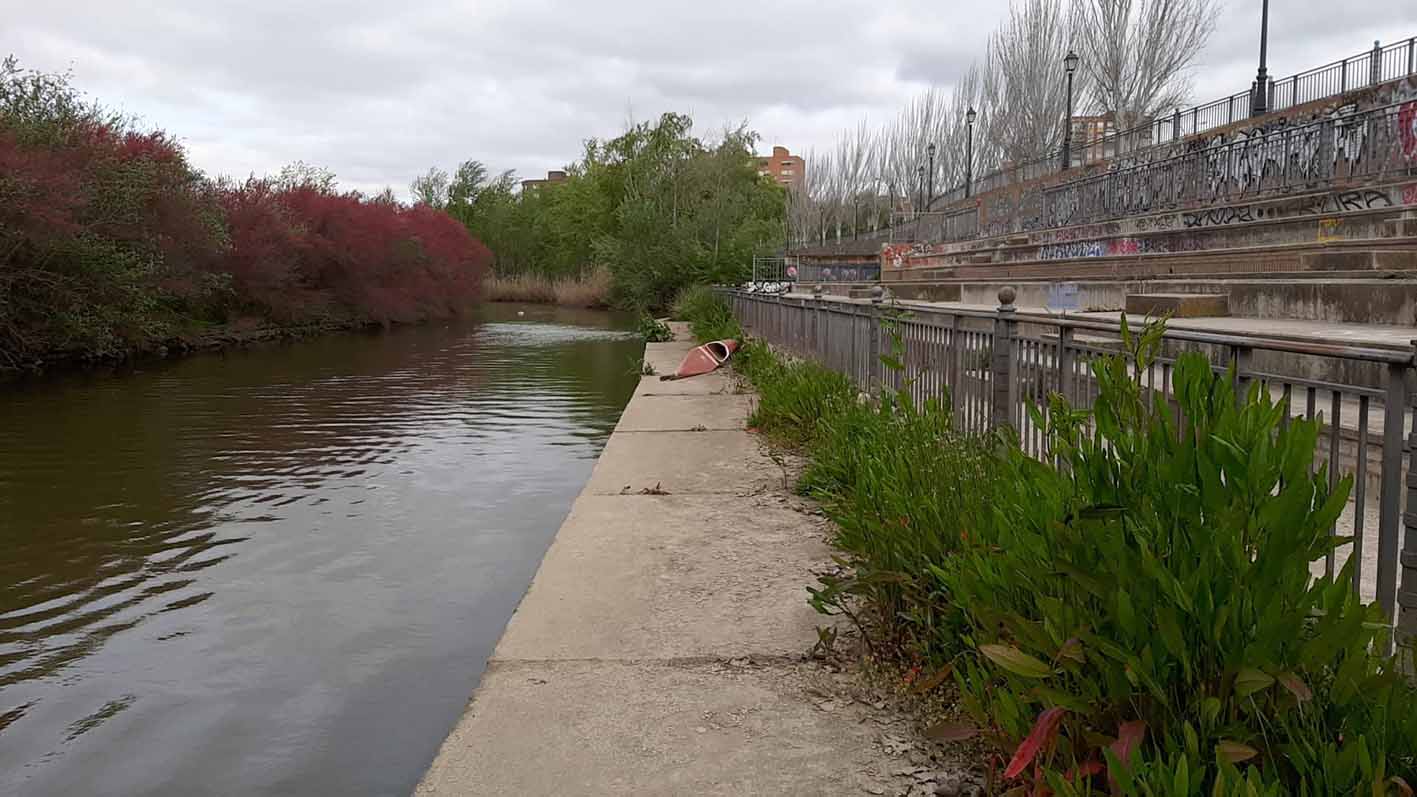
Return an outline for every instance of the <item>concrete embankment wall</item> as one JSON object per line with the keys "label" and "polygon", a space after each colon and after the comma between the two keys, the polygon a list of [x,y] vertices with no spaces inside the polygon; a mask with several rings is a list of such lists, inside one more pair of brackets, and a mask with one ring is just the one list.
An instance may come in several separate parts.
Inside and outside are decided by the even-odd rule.
{"label": "concrete embankment wall", "polygon": [[[474,697],[416,791],[419,795],[644,794],[801,794],[864,793],[883,772],[874,724],[821,710],[810,696],[819,667],[803,660],[823,619],[807,605],[805,588],[828,559],[821,521],[784,490],[784,473],[744,427],[751,399],[724,371],[681,381],[643,379],[497,647]],[[649,344],[645,358],[660,374],[673,372],[690,343]]]}

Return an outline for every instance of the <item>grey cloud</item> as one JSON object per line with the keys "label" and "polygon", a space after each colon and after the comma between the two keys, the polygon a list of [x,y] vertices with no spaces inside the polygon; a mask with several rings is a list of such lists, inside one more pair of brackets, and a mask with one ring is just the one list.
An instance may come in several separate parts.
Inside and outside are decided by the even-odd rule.
{"label": "grey cloud", "polygon": [[[184,137],[199,165],[213,173],[264,173],[297,159],[329,166],[351,187],[374,191],[390,184],[402,192],[411,178],[435,163],[447,167],[470,157],[532,175],[577,158],[585,138],[616,135],[630,111],[642,119],[669,110],[692,112],[704,134],[747,118],[766,140],[800,150],[828,145],[837,132],[865,116],[882,122],[926,83],[947,85],[983,52],[985,37],[1005,11],[1005,1],[947,5],[931,0],[862,3],[856,0],[670,2],[658,1],[444,0],[245,0],[238,2],[155,0],[136,12],[129,4],[83,0],[9,3],[0,32],[0,52],[15,52],[27,66],[49,70],[73,69],[77,83],[96,97]],[[1346,3],[1337,22],[1331,5],[1311,3],[1275,14],[1271,63],[1297,69],[1386,37],[1417,33],[1417,6],[1360,0]],[[1194,81],[1198,95],[1229,93],[1247,85],[1253,29],[1247,4],[1230,8]]]}

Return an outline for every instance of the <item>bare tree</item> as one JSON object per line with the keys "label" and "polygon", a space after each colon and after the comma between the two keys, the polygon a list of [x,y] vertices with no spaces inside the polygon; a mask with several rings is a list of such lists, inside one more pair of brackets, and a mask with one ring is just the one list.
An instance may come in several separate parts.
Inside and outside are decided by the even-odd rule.
{"label": "bare tree", "polygon": [[1188,98],[1188,76],[1191,68],[1213,32],[1219,11],[1218,0],[1079,0],[1080,21],[1089,34],[1078,41],[1083,70],[1091,77],[1097,106],[1104,112],[1115,112],[1118,130],[1139,125],[1184,103]]}
{"label": "bare tree", "polygon": [[449,196],[450,176],[446,171],[437,167],[431,167],[426,174],[414,178],[410,185],[410,190],[414,204],[422,204],[441,209],[447,206]]}
{"label": "bare tree", "polygon": [[[1003,160],[1017,163],[1039,159],[1057,152],[1061,147],[1067,110],[1064,58],[1077,37],[1080,15],[1061,0],[1013,0],[1008,16],[991,37],[987,49],[981,91],[990,112],[982,132]],[[1074,108],[1083,108],[1088,92],[1087,71],[1074,75]]]}

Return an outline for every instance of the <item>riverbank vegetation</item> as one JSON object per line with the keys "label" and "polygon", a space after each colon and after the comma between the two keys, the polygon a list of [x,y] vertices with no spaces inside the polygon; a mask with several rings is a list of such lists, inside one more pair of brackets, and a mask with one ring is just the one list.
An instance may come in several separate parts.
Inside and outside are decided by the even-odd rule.
{"label": "riverbank vegetation", "polygon": [[468,161],[450,173],[434,167],[410,187],[418,203],[442,210],[460,221],[493,251],[495,278],[488,298],[560,302],[565,297],[577,303],[610,280],[601,298],[605,303],[636,309],[662,309],[686,286],[699,282],[736,284],[749,277],[752,256],[771,253],[783,246],[787,194],[781,187],[759,173],[753,152],[757,136],[743,127],[727,130],[715,140],[694,137],[691,117],[668,112],[653,122],[636,123],[615,139],[587,141],[582,158],[567,167],[565,181],[530,184],[520,190],[512,172],[493,175],[478,161]]}
{"label": "riverbank vegetation", "polygon": [[506,275],[492,273],[487,276],[483,284],[483,296],[487,301],[550,304],[569,307],[600,308],[609,306],[613,282],[610,272],[603,267],[593,269],[582,275],[551,277],[534,273],[521,273]]}
{"label": "riverbank vegetation", "polygon": [[85,100],[64,76],[25,71],[11,58],[0,64],[0,370],[61,358],[117,357],[161,346],[196,341],[234,329],[328,327],[415,321],[451,315],[471,306],[492,255],[462,225],[436,208],[399,205],[390,194],[373,197],[337,190],[329,173],[298,164],[274,178],[210,179],[191,164],[181,143],[165,131],[140,129],[133,120]]}
{"label": "riverbank vegetation", "polygon": [[[1145,393],[1139,379],[1157,353],[1159,326],[1126,338],[1126,354],[1096,359],[1090,368],[1100,391],[1092,411],[1078,410],[1054,396],[1046,421],[1053,462],[1028,458],[1007,431],[976,438],[953,428],[947,401],[912,402],[907,392],[878,386],[867,399],[838,375],[810,362],[791,361],[750,340],[734,359],[761,397],[750,423],[775,440],[799,448],[810,460],[800,488],[818,499],[835,522],[841,566],[810,589],[813,606],[856,622],[872,654],[913,673],[916,691],[952,690],[971,722],[932,728],[939,738],[983,737],[1000,751],[989,773],[998,790],[1029,794],[1224,795],[1410,794],[1417,779],[1417,695],[1394,658],[1383,655],[1389,631],[1379,608],[1355,597],[1348,567],[1331,579],[1311,577],[1310,566],[1344,541],[1330,535],[1353,482],[1345,476],[1331,488],[1325,466],[1314,463],[1319,421],[1292,419],[1257,384],[1238,394],[1232,376],[1214,374],[1201,355],[1183,355],[1175,367],[1176,401],[1171,407]],[[741,335],[723,303],[700,291],[679,303],[700,339]],[[894,370],[899,357],[887,351],[881,363]]]}

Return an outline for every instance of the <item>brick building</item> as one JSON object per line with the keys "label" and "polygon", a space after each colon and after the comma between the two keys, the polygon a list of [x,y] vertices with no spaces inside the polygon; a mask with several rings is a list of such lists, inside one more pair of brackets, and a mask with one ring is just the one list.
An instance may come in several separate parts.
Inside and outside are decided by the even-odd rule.
{"label": "brick building", "polygon": [[761,156],[757,158],[759,173],[770,176],[779,184],[789,188],[799,188],[804,178],[805,164],[801,157],[791,154],[786,147],[774,146],[771,156]]}
{"label": "brick building", "polygon": [[567,173],[562,170],[553,170],[547,172],[546,178],[542,179],[528,179],[521,182],[522,190],[525,191],[545,185],[565,182],[567,179]]}
{"label": "brick building", "polygon": [[[1073,147],[1071,155],[1071,166],[1075,167],[1094,164],[1117,156],[1117,140],[1114,134],[1118,132],[1115,113],[1109,112],[1092,116],[1075,116],[1071,118]],[[1141,119],[1136,125],[1142,129],[1128,135],[1124,152],[1150,145],[1152,137],[1149,119]]]}

